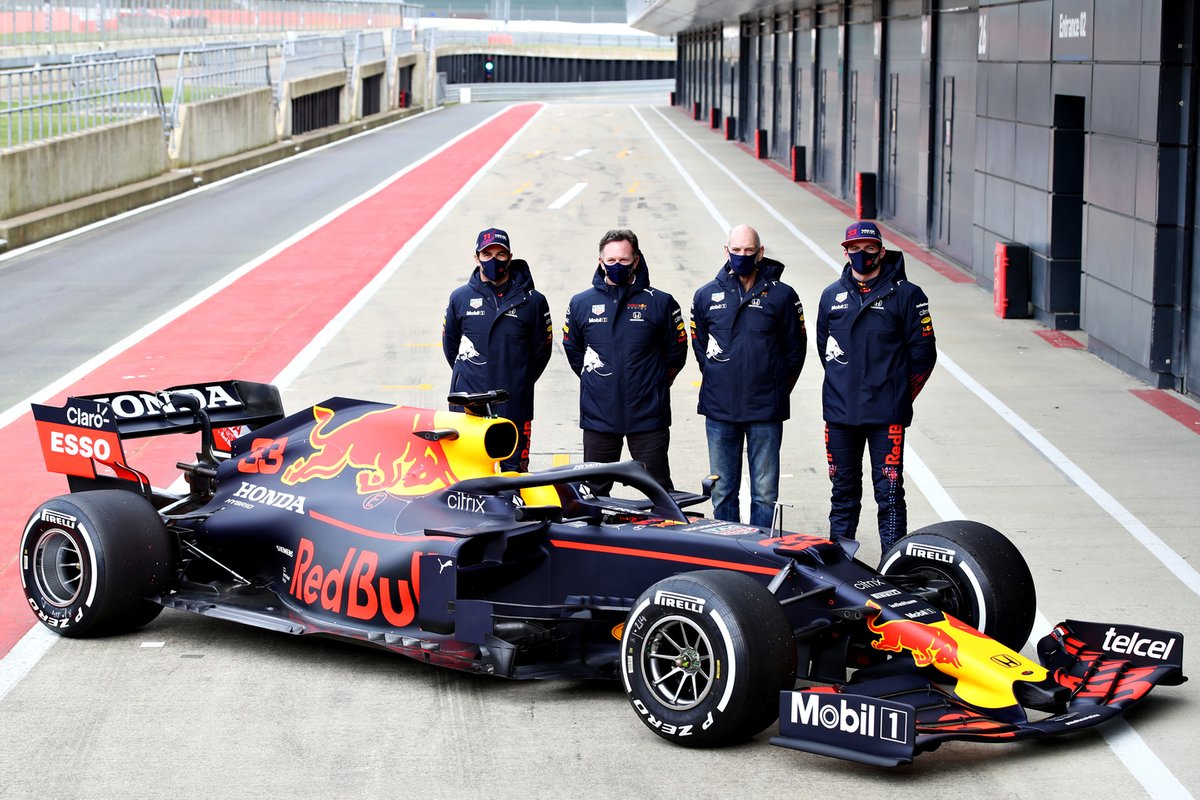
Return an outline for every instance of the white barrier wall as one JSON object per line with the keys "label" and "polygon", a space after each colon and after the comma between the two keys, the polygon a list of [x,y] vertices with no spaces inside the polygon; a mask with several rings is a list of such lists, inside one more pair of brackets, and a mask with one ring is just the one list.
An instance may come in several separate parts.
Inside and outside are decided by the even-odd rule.
{"label": "white barrier wall", "polygon": [[169,159],[174,169],[208,162],[268,145],[276,140],[274,94],[269,86],[254,90],[200,103],[180,105],[178,126],[173,130],[169,147]]}
{"label": "white barrier wall", "polygon": [[155,116],[131,122],[119,123],[0,153],[0,219],[5,219],[120,187],[160,175],[169,168],[161,118]]}

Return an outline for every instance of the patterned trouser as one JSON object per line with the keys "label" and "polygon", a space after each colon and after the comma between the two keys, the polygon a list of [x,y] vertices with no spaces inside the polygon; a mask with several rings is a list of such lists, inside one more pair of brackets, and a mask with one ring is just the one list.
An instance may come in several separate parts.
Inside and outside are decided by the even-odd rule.
{"label": "patterned trouser", "polygon": [[882,548],[884,552],[907,532],[907,516],[903,483],[903,454],[905,427],[897,424],[888,425],[850,426],[827,422],[825,434],[827,459],[832,487],[830,521],[830,535],[853,539],[856,535],[861,508],[863,450],[870,453],[871,474],[878,511],[878,524]]}

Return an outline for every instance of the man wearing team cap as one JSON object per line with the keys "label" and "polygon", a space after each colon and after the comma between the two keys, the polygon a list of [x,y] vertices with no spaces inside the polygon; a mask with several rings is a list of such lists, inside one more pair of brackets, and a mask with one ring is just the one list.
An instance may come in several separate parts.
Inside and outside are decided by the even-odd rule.
{"label": "man wearing team cap", "polygon": [[508,392],[508,400],[495,406],[496,413],[516,423],[519,436],[515,453],[500,464],[503,471],[528,471],[531,425],[534,414],[534,385],[545,369],[552,352],[552,321],[546,298],[536,290],[526,260],[513,258],[508,234],[501,229],[489,228],[478,233],[475,249],[474,268],[468,281],[451,294],[444,318],[442,341],[444,355],[452,370],[450,392],[479,392],[502,388]]}
{"label": "man wearing team cap", "polygon": [[847,263],[840,278],[824,290],[818,307],[816,342],[825,372],[822,397],[828,467],[832,486],[830,522],[831,537],[855,538],[861,509],[863,450],[869,451],[882,549],[885,553],[908,529],[903,484],[903,449],[906,429],[912,422],[914,400],[931,374],[936,360],[936,344],[926,294],[905,277],[903,253],[885,250],[877,224],[861,220],[847,227],[843,243]]}

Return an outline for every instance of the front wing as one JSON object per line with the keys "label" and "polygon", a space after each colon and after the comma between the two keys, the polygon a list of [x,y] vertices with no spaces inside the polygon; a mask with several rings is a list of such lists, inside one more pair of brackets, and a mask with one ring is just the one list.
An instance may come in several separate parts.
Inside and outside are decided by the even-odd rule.
{"label": "front wing", "polygon": [[[1157,685],[1178,685],[1186,680],[1182,672],[1183,634],[1144,628],[1066,621],[1038,643],[1038,657],[1051,674],[1053,681],[1071,692],[1064,709],[1036,721],[1028,720],[1020,707],[1004,709],[1006,719],[998,719],[996,710],[983,710],[969,705],[918,673],[838,686],[781,692],[779,735],[769,740],[773,745],[880,766],[908,765],[918,753],[935,750],[944,741],[1007,742],[1058,735],[1098,725],[1124,712]],[[1123,657],[1112,657],[1107,652],[1120,652]],[[1170,664],[1157,658],[1171,656]]]}

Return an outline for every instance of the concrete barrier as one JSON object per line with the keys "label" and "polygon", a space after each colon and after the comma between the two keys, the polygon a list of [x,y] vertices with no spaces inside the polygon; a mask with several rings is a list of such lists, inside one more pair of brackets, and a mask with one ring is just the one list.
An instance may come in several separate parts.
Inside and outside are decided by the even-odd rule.
{"label": "concrete barrier", "polygon": [[320,92],[335,87],[340,89],[339,116],[336,124],[344,124],[350,121],[349,93],[347,89],[347,78],[345,70],[336,70],[283,82],[280,86],[280,93],[276,116],[276,134],[279,139],[285,139],[293,136],[292,105],[293,99]]}
{"label": "concrete barrier", "polygon": [[173,130],[168,151],[171,167],[178,168],[209,162],[264,146],[276,140],[274,93],[269,86],[208,101],[180,106],[177,127]]}
{"label": "concrete barrier", "polygon": [[168,169],[168,159],[161,117],[155,116],[134,121],[114,124],[40,143],[15,148],[0,154],[0,219],[5,219],[134,183],[162,174]]}
{"label": "concrete barrier", "polygon": [[367,85],[368,79],[377,76],[383,76],[375,90],[378,94],[374,97],[376,113],[389,109],[386,75],[387,63],[386,58],[364,63],[354,69],[355,77],[351,90],[352,94],[351,103],[351,119],[361,119],[368,115],[363,111],[369,106],[370,100],[365,93],[370,89]]}

